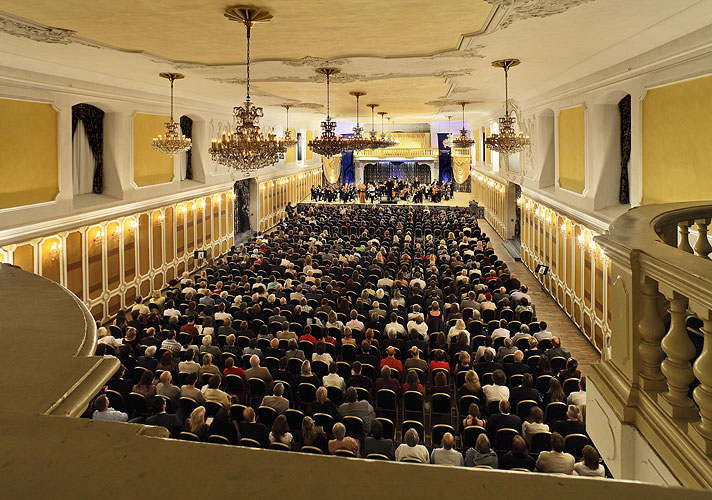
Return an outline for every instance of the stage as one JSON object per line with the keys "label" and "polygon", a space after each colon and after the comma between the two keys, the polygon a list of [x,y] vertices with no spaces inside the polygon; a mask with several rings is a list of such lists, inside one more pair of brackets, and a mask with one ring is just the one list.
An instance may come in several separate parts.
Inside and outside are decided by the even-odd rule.
{"label": "stage", "polygon": [[435,203],[428,202],[420,203],[407,202],[400,200],[393,200],[395,203],[379,203],[378,199],[375,203],[366,202],[362,204],[357,201],[343,203],[340,201],[333,202],[317,201],[313,201],[310,196],[302,202],[308,203],[323,204],[336,204],[341,205],[345,204],[364,205],[377,205],[381,204],[385,206],[441,206],[449,206],[468,207],[470,202],[474,199],[472,193],[460,192],[455,192],[452,199]]}

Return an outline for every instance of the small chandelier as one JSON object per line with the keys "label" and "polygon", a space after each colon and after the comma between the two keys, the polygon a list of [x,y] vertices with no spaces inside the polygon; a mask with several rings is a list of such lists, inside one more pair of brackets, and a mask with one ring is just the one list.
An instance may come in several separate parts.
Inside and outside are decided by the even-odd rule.
{"label": "small chandelier", "polygon": [[450,115],[451,116],[447,116],[448,120],[448,132],[449,130],[447,137],[443,142],[443,146],[447,147],[448,148],[452,148],[453,146],[453,135],[451,131],[450,133],[450,123],[452,116]]}
{"label": "small chandelier", "polygon": [[[391,146],[396,146],[400,144],[400,141],[393,135],[392,135],[387,138]],[[387,117],[388,122],[389,120],[389,125],[391,129],[391,133],[395,135],[395,120],[392,124],[391,122],[392,118],[391,117]]]}
{"label": "small chandelier", "polygon": [[348,142],[341,137],[335,134],[336,122],[332,121],[330,115],[330,98],[329,91],[331,75],[337,74],[341,71],[337,68],[317,68],[316,72],[326,76],[327,92],[327,115],[326,120],[321,122],[322,133],[320,137],[311,140],[308,144],[309,148],[314,152],[328,158],[342,153],[350,148]]}
{"label": "small chandelier", "polygon": [[494,133],[485,139],[485,143],[489,148],[498,153],[507,156],[522,151],[530,145],[530,140],[529,136],[522,133],[516,133],[513,126],[515,121],[514,117],[510,116],[509,110],[508,89],[508,69],[521,63],[518,59],[504,59],[492,62],[492,66],[503,68],[505,73],[505,115],[499,118],[499,134]]}
{"label": "small chandelier", "polygon": [[469,137],[466,130],[465,125],[464,112],[467,102],[462,102],[458,103],[462,106],[462,128],[459,135],[458,135],[452,139],[452,143],[455,148],[461,149],[465,149],[469,148],[474,144],[475,140]]}
{"label": "small chandelier", "polygon": [[[394,146],[398,144],[398,141],[394,140],[391,136],[386,135],[384,131],[384,116],[389,113],[381,111],[377,113],[381,116],[381,133],[379,139],[379,141],[383,144],[382,148],[386,148]],[[390,117],[389,120],[390,122]]]}
{"label": "small chandelier", "polygon": [[234,107],[235,131],[231,130],[227,134],[224,130],[221,138],[213,138],[209,152],[213,160],[225,166],[246,174],[250,173],[273,164],[283,158],[286,150],[282,139],[278,139],[271,130],[264,136],[258,124],[260,118],[264,116],[263,108],[252,105],[250,97],[250,41],[251,29],[256,22],[266,22],[272,19],[272,15],[268,11],[250,7],[232,7],[227,9],[224,15],[230,20],[242,22],[246,26],[247,44],[247,50],[246,69],[247,73],[246,86],[246,96],[244,107]]}
{"label": "small chandelier", "polygon": [[379,106],[379,104],[367,104],[367,106],[371,108],[372,120],[371,130],[369,133],[370,149],[380,149],[386,147],[386,144],[382,141],[380,139],[375,129],[374,112],[375,108]]}
{"label": "small chandelier", "polygon": [[286,126],[284,136],[281,140],[285,151],[290,148],[295,146],[298,142],[296,138],[292,138],[288,123],[288,116],[290,105],[285,105],[281,106],[286,109]]}
{"label": "small chandelier", "polygon": [[159,76],[169,80],[171,89],[170,106],[170,121],[165,124],[166,131],[164,135],[160,135],[152,140],[152,148],[158,152],[172,156],[182,153],[190,149],[192,145],[191,139],[183,135],[179,130],[180,124],[173,121],[173,89],[175,80],[184,78],[184,75],[177,73],[160,73]]}
{"label": "small chandelier", "polygon": [[372,147],[371,141],[367,138],[363,136],[363,127],[360,126],[359,119],[359,100],[361,96],[365,95],[365,92],[353,91],[349,93],[356,98],[356,125],[353,129],[354,133],[353,137],[347,139],[349,145],[349,149],[356,151],[360,151],[366,149],[368,149]]}

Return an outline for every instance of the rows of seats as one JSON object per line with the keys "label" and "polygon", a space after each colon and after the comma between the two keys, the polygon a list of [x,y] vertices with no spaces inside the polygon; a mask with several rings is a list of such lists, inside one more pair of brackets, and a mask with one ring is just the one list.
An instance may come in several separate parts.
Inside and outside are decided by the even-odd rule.
{"label": "rows of seats", "polygon": [[[144,305],[140,297],[133,309],[120,314],[99,342],[98,353],[118,356],[123,366],[106,391],[113,409],[126,412],[127,418],[141,419],[162,408],[150,398],[161,396],[167,414],[175,414],[181,428],[170,429],[177,438],[326,453],[326,447],[303,446],[301,433],[306,415],[330,439],[336,422],[344,423],[346,435],[364,446],[372,420],[377,422],[383,439],[403,440],[410,428],[416,431],[420,442],[439,447],[445,435],[453,436],[463,454],[475,446],[479,434],[487,434],[499,458],[511,451],[514,436],[523,433],[520,428],[466,425],[467,419],[492,422],[500,412],[502,398],[487,397],[488,387],[518,388],[527,374],[533,375],[528,399],[505,398],[521,421],[532,418],[532,408],[542,409],[543,422],[553,426],[567,418],[571,393],[585,394],[575,362],[537,316],[526,289],[499,258],[474,218],[464,209],[298,205],[297,214],[269,235],[232,249],[196,276],[173,281],[162,297]],[[255,421],[281,435],[285,424],[294,442],[262,442],[240,435],[241,424],[254,413]],[[357,401],[366,401],[373,412],[364,418],[339,412],[348,396],[344,388],[354,387]],[[565,448],[578,459],[588,441],[585,433],[569,433]],[[532,457],[549,449],[551,432],[541,431],[527,445]],[[196,412],[224,427],[197,433],[191,419]],[[203,402],[187,396],[185,387],[208,387],[206,394],[226,394]],[[285,406],[277,409],[267,404],[277,383]],[[154,395],[140,383],[149,379],[159,383]],[[318,400],[319,386],[324,385],[329,403]],[[181,388],[181,398],[170,397],[169,385]],[[410,371],[417,376],[417,383],[404,387]],[[341,379],[343,386],[323,384],[324,377],[333,382]],[[164,384],[166,371],[174,383]]]}

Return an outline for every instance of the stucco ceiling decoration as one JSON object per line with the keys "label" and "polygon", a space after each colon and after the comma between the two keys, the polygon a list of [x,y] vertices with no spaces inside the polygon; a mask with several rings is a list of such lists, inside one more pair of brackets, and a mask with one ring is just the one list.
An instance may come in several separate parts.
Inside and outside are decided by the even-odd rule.
{"label": "stucco ceiling decoration", "polygon": [[502,29],[507,27],[516,21],[524,20],[532,18],[544,18],[565,12],[572,8],[595,0],[488,0],[486,1],[494,6],[502,7],[507,9],[497,27]]}

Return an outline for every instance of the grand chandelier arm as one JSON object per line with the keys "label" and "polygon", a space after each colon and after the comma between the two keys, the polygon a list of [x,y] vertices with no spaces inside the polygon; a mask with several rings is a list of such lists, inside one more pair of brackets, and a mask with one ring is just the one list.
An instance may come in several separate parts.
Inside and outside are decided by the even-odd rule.
{"label": "grand chandelier arm", "polygon": [[250,100],[250,57],[251,53],[250,49],[251,31],[253,23],[252,21],[246,20],[245,23],[247,36],[246,55],[246,66],[247,64],[246,73],[246,101],[249,102]]}

